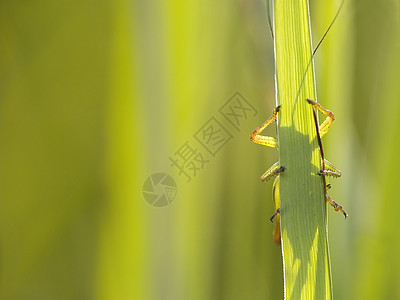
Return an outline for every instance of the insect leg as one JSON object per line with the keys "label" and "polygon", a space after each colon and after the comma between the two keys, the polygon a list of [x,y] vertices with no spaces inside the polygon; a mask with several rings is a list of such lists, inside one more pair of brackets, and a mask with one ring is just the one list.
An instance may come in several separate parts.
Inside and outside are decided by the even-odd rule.
{"label": "insect leg", "polygon": [[320,104],[313,100],[309,99],[307,99],[307,102],[312,105],[325,115],[327,116],[326,118],[320,126],[319,124],[319,127],[320,137],[324,136],[329,130],[334,120],[335,120],[334,115],[332,112],[322,107]]}
{"label": "insect leg", "polygon": [[280,212],[280,208],[278,208],[275,212],[270,218],[270,221],[273,222],[273,220]]}
{"label": "insect leg", "polygon": [[272,116],[259,127],[254,130],[250,136],[250,140],[258,144],[264,145],[270,147],[277,147],[277,140],[274,138],[260,135],[261,132],[270,124],[274,121],[276,120],[277,114],[279,112],[280,106],[277,106],[274,110]]}
{"label": "insect leg", "polygon": [[279,191],[279,175],[275,180],[273,186],[273,193],[274,205],[276,210],[275,213],[271,216],[270,221],[271,221],[271,223],[276,216],[276,223],[273,235],[274,241],[275,243],[279,245],[281,240],[280,237],[281,237],[280,230],[280,210]]}
{"label": "insect leg", "polygon": [[[329,196],[327,192],[326,194],[326,198],[329,203],[334,209],[336,211],[341,211],[346,219],[348,215],[347,214],[343,209],[342,206],[341,206],[334,201],[330,196],[330,194]],[[327,191],[330,187],[330,185],[327,185]]]}
{"label": "insect leg", "polygon": [[285,168],[284,166],[279,166],[279,161],[275,163],[261,176],[261,181],[265,182],[266,181],[267,181],[273,177],[278,175],[280,173],[284,172]]}
{"label": "insect leg", "polygon": [[320,170],[318,173],[318,175],[322,175],[334,177],[341,177],[342,174],[341,171],[335,168],[332,163],[325,159],[325,161],[324,159],[326,169],[324,170]]}
{"label": "insect leg", "polygon": [[342,172],[335,167],[332,163],[325,159],[325,163],[326,171],[330,171],[331,174],[327,174],[325,175],[329,175],[333,174],[334,177],[341,177],[342,173]]}

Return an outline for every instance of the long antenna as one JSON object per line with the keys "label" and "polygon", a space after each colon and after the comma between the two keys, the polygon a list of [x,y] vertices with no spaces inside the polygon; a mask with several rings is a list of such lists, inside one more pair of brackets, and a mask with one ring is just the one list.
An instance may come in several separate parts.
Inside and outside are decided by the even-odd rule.
{"label": "long antenna", "polygon": [[274,41],[274,35],[272,27],[272,23],[270,11],[270,0],[266,0],[267,14],[268,18],[268,22],[272,38]]}
{"label": "long antenna", "polygon": [[[336,20],[344,4],[345,0],[342,0],[342,1],[333,19],[322,37],[313,51],[312,56],[313,57],[325,38]],[[270,9],[270,1],[272,0],[266,0],[267,15],[268,19],[269,28],[271,33],[272,39],[274,39],[274,34],[272,26],[271,14]]]}
{"label": "long antenna", "polygon": [[322,170],[325,170],[325,164],[324,153],[323,149],[320,135],[318,122],[316,112],[314,108],[314,107],[312,108],[314,121],[316,129],[316,134],[318,143],[320,150],[322,161]]}
{"label": "long antenna", "polygon": [[341,10],[344,3],[344,0],[342,0],[342,1],[339,8],[338,9],[331,23],[330,24],[322,37],[314,50],[312,56],[314,56],[319,47],[325,38],[327,34],[330,30],[337,18]]}
{"label": "long antenna", "polygon": [[[308,64],[306,68],[305,69],[304,74],[299,86],[297,94],[295,100],[296,105],[298,101],[299,94],[303,85],[305,77],[307,73],[309,68],[312,64],[313,59],[316,52],[319,48],[325,38],[336,20],[343,6],[345,0],[342,0],[342,1],[334,17],[324,34],[314,50],[312,54]],[[293,113],[294,115],[294,110]]]}

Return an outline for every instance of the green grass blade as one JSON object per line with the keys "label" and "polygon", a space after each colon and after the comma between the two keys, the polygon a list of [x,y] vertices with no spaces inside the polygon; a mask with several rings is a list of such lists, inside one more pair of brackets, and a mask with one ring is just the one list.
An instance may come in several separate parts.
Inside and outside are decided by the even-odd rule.
{"label": "green grass blade", "polygon": [[327,223],[325,193],[323,179],[316,174],[321,168],[321,158],[316,139],[316,131],[313,119],[311,106],[306,102],[307,97],[316,100],[308,7],[307,0],[292,1],[286,0],[279,0],[274,3],[275,48],[276,72],[277,104],[283,106],[278,116],[278,131],[280,164],[286,168],[285,172],[280,175],[280,187],[282,249],[284,267],[285,299],[332,299],[329,254],[327,236]]}

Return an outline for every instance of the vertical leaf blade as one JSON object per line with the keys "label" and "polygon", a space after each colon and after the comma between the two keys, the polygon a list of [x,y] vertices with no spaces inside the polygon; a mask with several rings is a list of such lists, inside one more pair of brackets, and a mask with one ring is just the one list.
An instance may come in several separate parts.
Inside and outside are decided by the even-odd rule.
{"label": "vertical leaf blade", "polygon": [[294,1],[284,0],[277,0],[274,5],[275,47],[276,71],[277,105],[282,105],[278,122],[279,155],[281,165],[287,169],[281,174],[280,183],[281,221],[282,249],[285,285],[285,299],[332,299],[329,254],[327,236],[327,221],[324,185],[322,178],[316,174],[321,168],[321,158],[316,138],[316,131],[312,114],[312,110],[306,99],[316,99],[308,7],[307,0]]}

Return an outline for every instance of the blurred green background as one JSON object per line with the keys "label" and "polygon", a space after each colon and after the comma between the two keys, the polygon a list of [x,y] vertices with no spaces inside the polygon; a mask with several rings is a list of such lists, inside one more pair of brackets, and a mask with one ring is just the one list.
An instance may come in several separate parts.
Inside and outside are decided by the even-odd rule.
{"label": "blurred green background", "polygon": [[[269,116],[274,106],[273,45],[268,25],[265,1],[256,0],[216,1],[12,1],[2,0],[0,9],[0,299],[281,299],[283,295],[281,251],[272,241],[273,225],[267,220],[273,212],[272,183],[260,183],[259,176],[278,158],[277,151],[251,143],[247,136]],[[343,173],[343,177],[332,181],[331,197],[344,206],[350,217],[345,221],[339,213],[329,210],[329,232],[334,294],[336,299],[400,299],[400,258],[398,173],[400,141],[400,8],[398,0],[349,0],[315,58],[319,103],[335,112],[336,120],[324,143],[326,155]],[[142,191],[145,180],[153,173],[168,173],[176,183],[176,197],[168,206],[156,207],[145,200]],[[310,6],[314,45],[325,32],[341,1],[311,1]],[[224,139],[206,132],[206,128],[225,133]],[[179,159],[190,179],[172,162]],[[211,153],[198,141],[207,137]],[[266,134],[275,135],[273,127]]]}

